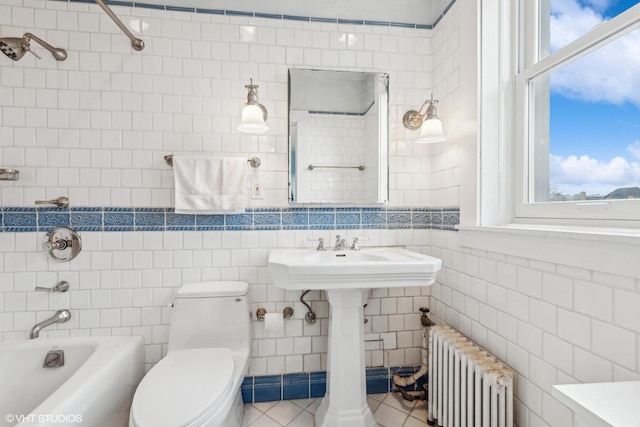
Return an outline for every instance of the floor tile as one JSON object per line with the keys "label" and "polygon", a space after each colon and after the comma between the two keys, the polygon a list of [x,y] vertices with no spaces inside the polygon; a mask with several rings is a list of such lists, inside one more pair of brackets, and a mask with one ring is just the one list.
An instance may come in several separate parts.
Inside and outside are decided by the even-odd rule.
{"label": "floor tile", "polygon": [[424,421],[421,421],[416,418],[410,417],[409,416],[402,427],[423,427],[427,425]]}
{"label": "floor tile", "polygon": [[261,415],[261,416],[250,424],[249,423],[248,427],[282,427],[282,425],[276,421],[272,419],[266,415]]}
{"label": "floor tile", "polygon": [[391,393],[387,393],[389,394],[384,398],[383,403],[400,410],[409,413],[415,406],[417,402],[416,400],[412,401],[408,401],[404,399],[400,393],[395,393]]}
{"label": "floor tile", "polygon": [[411,410],[410,415],[410,416],[426,422],[428,414],[428,403],[425,401],[421,401]]}
{"label": "floor tile", "polygon": [[385,427],[402,427],[404,421],[408,418],[408,414],[383,403],[377,408],[377,409],[374,413],[374,417],[377,422]]}
{"label": "floor tile", "polygon": [[305,409],[308,407],[318,399],[293,399],[295,400],[291,400],[291,402],[299,406],[304,409]]}
{"label": "floor tile", "polygon": [[314,415],[306,411],[301,412],[292,422],[287,425],[287,427],[309,427],[314,426],[315,422]]}
{"label": "floor tile", "polygon": [[[318,398],[301,399],[245,404],[245,417],[242,427],[315,427],[315,414],[322,400]],[[379,427],[427,427],[427,403],[423,401],[404,401],[400,394],[396,393],[374,394],[367,395],[367,402]]]}
{"label": "floor tile", "polygon": [[313,414],[315,414],[322,400],[321,399],[317,399],[307,407],[306,410]]}
{"label": "floor tile", "polygon": [[276,405],[280,401],[269,401],[267,402],[254,402],[252,405],[261,412],[263,413],[265,412],[272,407]]}
{"label": "floor tile", "polygon": [[245,427],[249,425],[263,414],[263,412],[262,412],[252,405],[251,404],[248,404],[244,405],[244,413],[243,422],[242,426]]}
{"label": "floor tile", "polygon": [[266,414],[271,418],[279,422],[281,425],[286,426],[303,411],[303,408],[293,403],[289,400],[284,400],[279,402],[267,411],[266,410]]}
{"label": "floor tile", "polygon": [[374,398],[367,396],[367,403],[372,412],[376,412],[375,411],[379,406],[381,404],[381,400],[377,400]]}

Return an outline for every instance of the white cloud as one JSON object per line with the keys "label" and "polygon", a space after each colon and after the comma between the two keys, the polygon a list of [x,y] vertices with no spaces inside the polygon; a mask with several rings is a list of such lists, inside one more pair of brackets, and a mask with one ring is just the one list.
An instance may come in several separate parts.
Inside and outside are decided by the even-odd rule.
{"label": "white cloud", "polygon": [[[640,186],[640,163],[629,161],[621,157],[615,157],[607,163],[590,157],[586,155],[579,156],[571,155],[566,157],[550,155],[550,182],[564,192],[570,194],[576,194],[583,190],[590,194],[606,194],[617,188],[623,187]],[[640,155],[640,141],[634,145]]]}
{"label": "white cloud", "polygon": [[570,43],[583,35],[603,21],[603,17],[592,8],[582,7],[576,0],[555,0],[552,2],[550,22],[550,45],[551,51],[554,51]]}
{"label": "white cloud", "polygon": [[[636,30],[592,53],[553,73],[551,79],[552,92],[559,93],[569,98],[591,102],[606,102],[620,105],[628,101],[640,107],[640,30]],[[592,8],[581,6],[576,0],[557,0],[553,2],[551,21],[551,50],[556,50],[581,36],[605,19]],[[599,9],[606,8],[606,3],[598,0],[590,0]]]}
{"label": "white cloud", "polygon": [[613,2],[610,0],[584,0],[583,2],[591,6],[591,8],[595,9],[596,10],[603,11],[607,9]]}
{"label": "white cloud", "polygon": [[626,147],[626,151],[639,160],[640,160],[640,139],[632,144],[631,144]]}

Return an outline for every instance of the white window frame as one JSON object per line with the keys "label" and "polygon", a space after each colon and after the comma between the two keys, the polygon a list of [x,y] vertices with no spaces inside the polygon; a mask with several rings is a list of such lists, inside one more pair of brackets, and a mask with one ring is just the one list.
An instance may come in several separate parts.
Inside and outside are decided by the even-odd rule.
{"label": "white window frame", "polygon": [[513,31],[518,33],[516,48],[517,72],[514,80],[515,108],[513,147],[515,154],[513,172],[513,223],[547,223],[560,224],[564,223],[624,227],[640,227],[640,200],[617,201],[613,200],[562,202],[527,202],[534,198],[529,182],[533,182],[534,177],[531,159],[539,158],[548,165],[548,151],[540,150],[535,153],[532,143],[535,127],[545,128],[549,123],[535,123],[532,112],[533,108],[548,109],[548,97],[538,95],[538,99],[542,98],[538,105],[529,100],[536,100],[529,82],[536,78],[559,68],[602,47],[616,39],[640,27],[640,4],[601,24],[577,40],[549,55],[543,58],[538,58],[539,44],[539,29],[548,24],[541,16],[549,11],[539,12],[539,7],[549,4],[544,0],[524,0],[519,3],[520,7],[516,14],[517,23]]}
{"label": "white window frame", "polygon": [[[523,112],[515,106],[515,79],[527,55],[517,55],[523,51],[524,41],[515,37],[527,21],[518,18],[537,11],[537,0],[481,0],[460,3],[461,57],[465,58],[465,67],[461,69],[461,89],[465,96],[460,99],[461,120],[467,127],[457,135],[461,153],[460,226],[456,236],[450,235],[461,247],[529,260],[534,260],[581,269],[623,276],[640,277],[638,264],[634,263],[640,242],[640,228],[625,227],[630,221],[615,222],[599,219],[589,221],[546,217],[515,217],[515,188],[523,184],[522,178],[516,183],[515,142],[523,134],[515,129],[516,117]],[[533,31],[529,21],[529,32]]]}

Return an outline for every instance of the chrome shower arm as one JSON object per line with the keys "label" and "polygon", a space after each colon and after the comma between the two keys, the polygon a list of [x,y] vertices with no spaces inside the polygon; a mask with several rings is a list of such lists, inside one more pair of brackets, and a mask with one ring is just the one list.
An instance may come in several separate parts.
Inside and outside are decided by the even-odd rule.
{"label": "chrome shower arm", "polygon": [[135,37],[116,15],[114,13],[104,2],[103,0],[95,0],[96,2],[114,22],[120,29],[131,41],[132,48],[137,51],[143,50],[145,45],[141,39]]}
{"label": "chrome shower arm", "polygon": [[38,37],[31,33],[25,33],[23,36],[23,49],[28,50],[30,51],[29,46],[31,40],[35,41],[50,52],[56,60],[61,61],[65,60],[67,58],[67,54],[65,50],[60,48],[56,48],[46,42]]}

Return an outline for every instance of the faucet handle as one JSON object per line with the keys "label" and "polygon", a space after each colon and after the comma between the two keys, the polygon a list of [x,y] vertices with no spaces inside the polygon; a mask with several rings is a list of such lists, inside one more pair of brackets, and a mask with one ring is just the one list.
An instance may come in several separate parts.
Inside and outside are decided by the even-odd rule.
{"label": "faucet handle", "polygon": [[324,238],[321,237],[316,239],[309,237],[308,236],[308,241],[318,241],[318,245],[316,248],[317,251],[325,251],[326,249],[324,245]]}
{"label": "faucet handle", "polygon": [[358,242],[358,237],[354,237],[353,240],[352,247],[351,245],[351,250],[360,250],[360,246]]}
{"label": "faucet handle", "polygon": [[68,282],[66,281],[59,281],[54,287],[50,288],[37,286],[35,287],[35,291],[48,292],[66,292],[68,291],[70,286]]}

